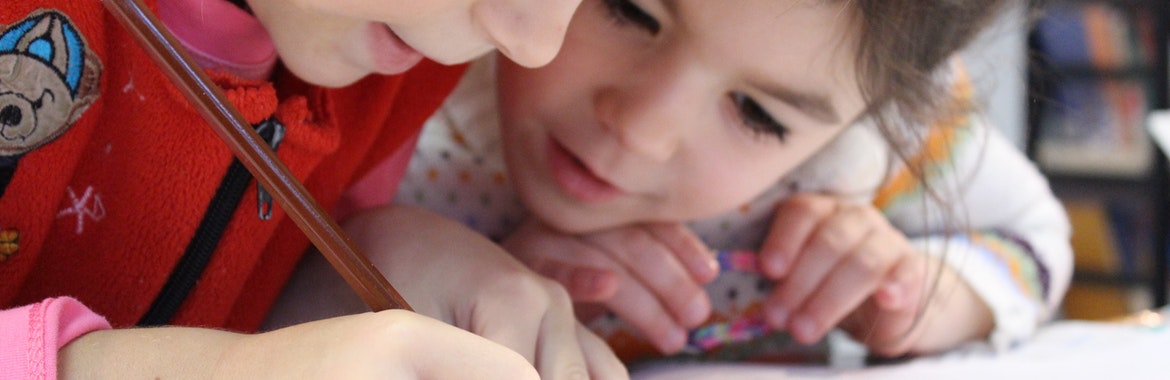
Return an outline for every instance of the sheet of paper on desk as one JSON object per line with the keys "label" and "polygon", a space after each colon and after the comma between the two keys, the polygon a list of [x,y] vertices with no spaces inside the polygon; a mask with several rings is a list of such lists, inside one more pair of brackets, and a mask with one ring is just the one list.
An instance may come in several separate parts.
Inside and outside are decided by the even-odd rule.
{"label": "sheet of paper on desk", "polygon": [[806,367],[733,364],[668,365],[641,369],[633,374],[634,380],[811,379],[1018,379],[1105,379],[1125,380],[1148,379],[1170,379],[1170,326],[1164,324],[1154,327],[1113,323],[1061,321],[1045,327],[1029,342],[1007,352],[996,354],[985,348],[966,349],[934,357],[921,358],[902,363],[857,369],[836,369],[824,367]]}
{"label": "sheet of paper on desk", "polygon": [[1157,146],[1165,153],[1170,154],[1170,110],[1164,110],[1151,112],[1147,120],[1147,128]]}

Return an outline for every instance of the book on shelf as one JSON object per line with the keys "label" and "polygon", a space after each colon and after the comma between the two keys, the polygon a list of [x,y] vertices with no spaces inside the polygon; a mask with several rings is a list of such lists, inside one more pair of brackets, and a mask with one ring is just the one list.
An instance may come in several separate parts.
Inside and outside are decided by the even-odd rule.
{"label": "book on shelf", "polygon": [[1074,232],[1071,242],[1074,251],[1075,267],[1078,272],[1098,278],[1113,277],[1122,282],[1126,280],[1135,281],[1148,275],[1150,253],[1152,248],[1148,246],[1152,232],[1150,226],[1151,218],[1148,209],[1137,203],[1129,202],[1077,199],[1064,201]]}
{"label": "book on shelf", "polygon": [[1144,127],[1145,117],[1149,110],[1149,96],[1148,85],[1139,81],[1101,80],[1070,80],[1055,85],[1051,94],[1053,103],[1044,109],[1040,127],[1041,132],[1037,147],[1036,157],[1039,164],[1050,172],[1121,177],[1137,177],[1145,174],[1152,160],[1152,150]]}
{"label": "book on shelf", "polygon": [[1035,29],[1040,48],[1055,69],[1070,68],[1089,68],[1103,71],[1147,68],[1152,65],[1155,50],[1154,25],[1153,15],[1138,8],[1124,7],[1114,3],[1089,2],[1056,5],[1046,10],[1043,17],[1037,21]]}
{"label": "book on shelf", "polygon": [[1151,110],[1152,86],[1152,64],[1154,45],[1154,21],[1148,12],[1117,3],[1079,2],[1053,6],[1037,23],[1035,33],[1036,48],[1046,59],[1049,88],[1044,96],[1048,99],[1042,108],[1039,139],[1036,145],[1036,160],[1045,170],[1056,173],[1137,178],[1147,173],[1153,154],[1149,138],[1144,127],[1146,115]]}

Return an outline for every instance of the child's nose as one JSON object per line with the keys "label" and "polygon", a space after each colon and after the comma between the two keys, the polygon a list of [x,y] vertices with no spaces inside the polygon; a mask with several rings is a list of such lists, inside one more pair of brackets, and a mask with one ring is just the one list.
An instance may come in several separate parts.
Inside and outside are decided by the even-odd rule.
{"label": "child's nose", "polygon": [[560,50],[571,19],[581,0],[488,0],[477,3],[473,12],[476,22],[480,23],[496,47],[511,60],[522,66],[529,67],[543,66],[551,61]]}
{"label": "child's nose", "polygon": [[[596,116],[601,125],[614,135],[619,142],[625,149],[658,162],[665,162],[674,155],[679,145],[681,128],[669,114],[669,108],[661,105],[655,106],[651,100],[644,97],[635,96],[625,97],[620,95],[618,89],[599,91],[594,102]],[[676,109],[680,114],[685,112]]]}

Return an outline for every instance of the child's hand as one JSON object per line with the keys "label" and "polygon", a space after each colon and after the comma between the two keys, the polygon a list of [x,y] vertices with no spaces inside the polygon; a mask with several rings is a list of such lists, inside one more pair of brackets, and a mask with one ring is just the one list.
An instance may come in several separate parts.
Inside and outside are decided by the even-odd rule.
{"label": "child's hand", "polygon": [[912,349],[922,331],[917,324],[922,301],[928,288],[927,274],[938,271],[938,264],[916,250],[902,233],[889,224],[888,220],[873,206],[853,204],[837,197],[798,193],[779,206],[769,234],[760,253],[760,269],[768,277],[777,280],[776,288],[767,301],[767,318],[774,328],[787,330],[798,341],[808,344],[818,341],[831,329],[839,324],[856,339],[878,354],[899,355]]}
{"label": "child's hand", "polygon": [[918,286],[919,302],[892,308],[884,305],[880,297],[872,297],[845,319],[839,326],[857,340],[865,344],[871,353],[889,357],[907,354],[927,354],[945,351],[964,342],[986,338],[994,326],[994,319],[989,308],[967,283],[949,266],[942,263],[936,258],[923,255],[926,263],[919,264],[918,270],[924,279]]}
{"label": "child's hand", "polygon": [[418,312],[452,324],[501,344],[519,353],[537,368],[542,378],[553,379],[585,378],[616,379],[629,378],[626,370],[606,343],[576,320],[571,301],[563,287],[531,270],[488,239],[458,223],[415,207],[395,206],[389,208],[370,210],[354,216],[346,222],[346,229],[378,267]]}
{"label": "child's hand", "polygon": [[[564,234],[553,230],[536,221],[529,221],[509,237],[503,244],[508,251],[537,271],[565,285],[574,301],[602,305],[636,328],[663,353],[673,353],[685,347],[688,329],[698,326],[708,318],[711,310],[710,301],[702,286],[718,274],[718,265],[697,237],[681,224],[650,224],[626,227],[582,236]],[[579,313],[583,321],[597,316]],[[587,305],[579,305],[579,309],[587,309]]]}

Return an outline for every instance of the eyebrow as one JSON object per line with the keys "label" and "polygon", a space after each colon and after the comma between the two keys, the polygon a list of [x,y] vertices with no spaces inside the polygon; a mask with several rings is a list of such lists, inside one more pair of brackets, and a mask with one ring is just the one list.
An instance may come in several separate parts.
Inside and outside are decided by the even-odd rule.
{"label": "eyebrow", "polygon": [[762,86],[758,86],[761,91],[768,95],[791,105],[813,118],[829,124],[835,124],[841,121],[840,117],[828,99],[824,96],[817,94],[811,94],[798,92],[777,84],[767,84]]}

